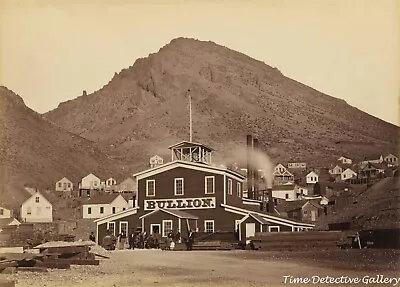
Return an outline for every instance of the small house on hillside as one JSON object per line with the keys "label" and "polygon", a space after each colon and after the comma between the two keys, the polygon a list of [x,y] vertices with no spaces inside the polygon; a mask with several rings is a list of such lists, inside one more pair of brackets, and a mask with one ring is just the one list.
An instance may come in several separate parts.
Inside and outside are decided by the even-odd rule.
{"label": "small house on hillside", "polygon": [[399,165],[399,161],[398,157],[394,156],[396,155],[391,154],[384,156],[384,162],[385,162],[390,166],[397,166]]}
{"label": "small house on hillside", "polygon": [[10,218],[14,215],[13,214],[12,208],[7,208],[5,205],[1,204],[0,207],[0,219],[5,218]]}
{"label": "small house on hillside", "polygon": [[350,166],[353,162],[351,158],[346,156],[342,156],[338,158],[338,161],[342,163],[343,164],[350,164]]}
{"label": "small house on hillside", "polygon": [[82,178],[80,183],[79,184],[79,196],[81,196],[85,195],[90,196],[91,194],[91,190],[100,190],[102,186],[101,187],[101,182],[100,178],[95,175],[91,173],[86,176]]}
{"label": "small house on hillside", "polygon": [[379,164],[384,162],[384,159],[382,155],[374,155],[376,156],[365,157],[363,161],[360,163],[362,166],[366,166],[369,163]]}
{"label": "small house on hillside", "polygon": [[357,173],[351,169],[349,168],[348,168],[342,172],[341,175],[341,180],[343,181],[355,178],[357,177]]}
{"label": "small house on hillside", "polygon": [[126,199],[122,195],[118,194],[103,194],[92,198],[82,205],[83,214],[83,218],[99,218],[125,210],[129,208],[129,205]]}
{"label": "small house on hillside", "polygon": [[293,174],[289,172],[287,168],[281,164],[279,164],[274,168],[273,175],[274,183],[277,184],[290,183],[294,182],[294,178]]}
{"label": "small house on hillside", "polygon": [[339,165],[335,165],[335,167],[329,170],[329,173],[332,175],[341,175],[341,174],[344,170],[344,168],[343,167]]}
{"label": "small house on hillside", "polygon": [[22,203],[20,216],[23,222],[53,222],[53,208],[52,204],[49,200],[45,195],[45,193],[41,193],[37,191],[30,196]]}
{"label": "small house on hillside", "polygon": [[306,183],[309,184],[314,184],[318,182],[318,174],[316,172],[312,171],[306,175]]}
{"label": "small house on hillside", "polygon": [[114,178],[110,178],[105,181],[105,185],[106,187],[110,187],[113,186],[117,184],[117,182]]}
{"label": "small house on hillside", "polygon": [[274,198],[278,198],[288,200],[295,200],[297,199],[297,195],[295,189],[295,185],[293,184],[284,184],[282,185],[276,185],[272,187],[272,197]]}
{"label": "small house on hillside", "polygon": [[68,178],[64,177],[62,179],[57,182],[56,181],[55,190],[58,191],[73,191],[73,184]]}
{"label": "small house on hillside", "polygon": [[308,201],[300,206],[293,209],[287,211],[288,217],[290,218],[299,220],[304,221],[310,221],[315,222],[318,218],[318,217],[324,213],[324,207],[319,204],[317,200],[308,200]]}
{"label": "small house on hillside", "polygon": [[384,166],[386,165],[369,162],[367,165],[360,169],[359,173],[361,178],[374,178],[384,174],[385,169],[387,168]]}
{"label": "small house on hillside", "polygon": [[155,155],[151,157],[149,161],[151,169],[152,168],[153,168],[163,164],[164,162],[163,158],[157,155]]}

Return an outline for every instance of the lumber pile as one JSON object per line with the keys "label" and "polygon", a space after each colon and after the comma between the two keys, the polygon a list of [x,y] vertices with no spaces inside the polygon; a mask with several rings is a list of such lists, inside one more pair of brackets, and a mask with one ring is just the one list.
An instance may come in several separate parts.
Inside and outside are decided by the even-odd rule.
{"label": "lumber pile", "polygon": [[260,233],[256,233],[256,235],[250,238],[251,242],[250,245],[252,249],[261,250],[294,250],[306,250],[312,248],[321,249],[336,248],[339,240],[343,237],[343,233],[339,231],[309,231],[307,232],[300,232]]}
{"label": "lumber pile", "polygon": [[0,273],[10,273],[22,271],[39,272],[48,272],[47,268],[56,269],[69,269],[71,265],[99,265],[99,260],[96,259],[96,255],[102,258],[108,258],[107,256],[94,253],[91,252],[90,247],[96,244],[90,241],[65,242],[63,241],[54,241],[52,242],[48,242],[37,246],[33,249],[40,251],[37,253],[8,253],[0,254]]}
{"label": "lumber pile", "polygon": [[232,249],[232,245],[230,243],[218,241],[200,241],[202,242],[197,242],[193,244],[193,250],[230,250]]}

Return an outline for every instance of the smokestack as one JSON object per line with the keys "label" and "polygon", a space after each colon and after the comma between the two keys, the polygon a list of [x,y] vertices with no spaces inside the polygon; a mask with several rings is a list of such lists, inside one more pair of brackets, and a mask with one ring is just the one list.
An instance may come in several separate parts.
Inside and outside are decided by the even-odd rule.
{"label": "smokestack", "polygon": [[[259,175],[258,168],[256,167],[253,172],[254,172],[254,182],[253,187],[254,185],[254,190],[253,199],[255,199],[259,200]],[[253,140],[253,147],[254,151],[258,151],[258,140],[259,139],[255,138]]]}
{"label": "smokestack", "polygon": [[272,213],[274,213],[274,203],[272,195],[272,188],[267,188],[268,203],[267,208],[267,212]]}
{"label": "smokestack", "polygon": [[254,177],[253,171],[251,165],[252,161],[251,157],[251,153],[253,148],[253,140],[252,135],[247,135],[247,174],[248,198],[253,200],[254,196],[253,194],[254,188],[253,175]]}

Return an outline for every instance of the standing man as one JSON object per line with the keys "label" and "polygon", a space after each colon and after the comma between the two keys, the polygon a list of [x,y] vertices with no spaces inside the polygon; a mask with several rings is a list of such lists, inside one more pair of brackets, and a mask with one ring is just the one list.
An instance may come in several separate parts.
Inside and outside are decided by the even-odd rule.
{"label": "standing man", "polygon": [[188,234],[188,238],[186,242],[187,242],[186,247],[187,245],[187,251],[192,251],[193,246],[194,242],[194,232],[190,229]]}
{"label": "standing man", "polygon": [[134,228],[132,228],[131,234],[129,236],[129,248],[131,249],[135,249],[135,242],[136,236]]}

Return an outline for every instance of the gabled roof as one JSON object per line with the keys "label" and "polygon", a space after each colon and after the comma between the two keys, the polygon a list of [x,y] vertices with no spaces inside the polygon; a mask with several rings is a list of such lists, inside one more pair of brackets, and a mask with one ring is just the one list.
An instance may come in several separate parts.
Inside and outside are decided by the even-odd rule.
{"label": "gabled roof", "polygon": [[309,174],[308,172],[306,176],[311,176],[309,175],[314,174],[313,177],[314,175],[317,176],[319,175],[314,171],[310,171]]}
{"label": "gabled roof", "polygon": [[163,212],[174,216],[179,218],[188,219],[198,219],[198,217],[188,213],[180,210],[164,209],[156,209],[146,214],[141,216],[139,219],[141,219],[153,214],[157,212]]}
{"label": "gabled roof", "polygon": [[179,148],[191,147],[195,146],[199,146],[208,150],[209,151],[213,151],[215,150],[206,145],[199,143],[192,142],[188,141],[182,141],[178,143],[170,146],[169,145],[168,149]]}
{"label": "gabled roof", "polygon": [[0,228],[3,227],[7,226],[14,221],[16,221],[19,225],[20,223],[17,219],[13,218],[0,218]]}
{"label": "gabled roof", "polygon": [[135,174],[133,174],[133,177],[138,177],[147,173],[153,173],[158,174],[156,173],[165,171],[178,167],[191,168],[195,169],[197,168],[210,171],[211,172],[223,172],[237,177],[241,179],[245,179],[246,178],[242,175],[234,171],[225,168],[221,168],[205,164],[185,161],[178,160],[174,160],[176,161],[169,162],[165,164],[139,172]]}
{"label": "gabled roof", "polygon": [[398,158],[399,157],[391,153],[386,155],[385,154],[384,158],[389,157],[389,156]]}
{"label": "gabled roof", "polygon": [[266,219],[255,213],[250,213],[247,215],[243,218],[242,218],[240,222],[242,222],[246,220],[247,218],[251,217],[255,219],[255,220],[261,224],[269,224],[271,223],[266,220]]}
{"label": "gabled roof", "polygon": [[113,202],[120,194],[112,193],[110,194],[104,194],[94,197],[90,198],[87,202],[84,203],[84,205],[95,204],[109,204]]}
{"label": "gabled roof", "polygon": [[309,204],[319,209],[323,209],[323,208],[318,202],[309,200],[308,202],[303,205],[304,206],[307,204]]}
{"label": "gabled roof", "polygon": [[45,191],[43,192],[37,191],[32,194],[31,194],[26,190],[25,189],[26,193],[26,199],[20,204],[22,205],[26,203],[30,198],[35,197],[36,197],[37,194],[39,194],[47,201],[52,205],[52,201],[49,194]]}
{"label": "gabled roof", "polygon": [[66,177],[63,177],[63,178],[57,181],[57,183],[63,180],[66,180],[72,183],[73,182]]}
{"label": "gabled roof", "polygon": [[267,220],[268,222],[281,224],[283,225],[292,226],[297,225],[295,226],[309,227],[311,228],[315,226],[314,224],[307,223],[300,221],[288,218],[274,214],[266,213],[262,211],[251,211],[246,209],[228,205],[224,204],[220,204],[226,211],[245,215],[251,213],[257,214]]}

